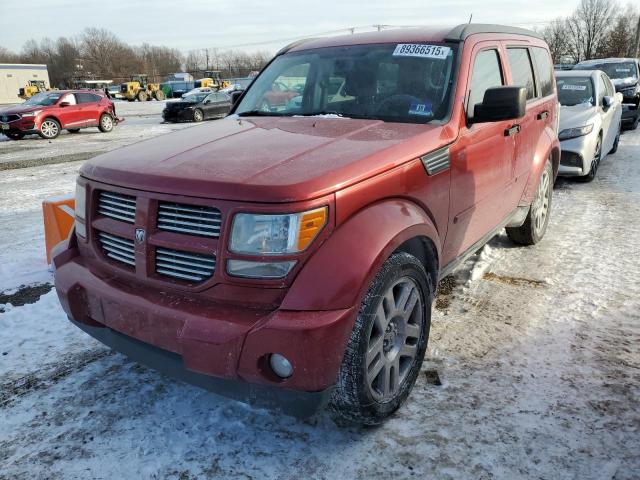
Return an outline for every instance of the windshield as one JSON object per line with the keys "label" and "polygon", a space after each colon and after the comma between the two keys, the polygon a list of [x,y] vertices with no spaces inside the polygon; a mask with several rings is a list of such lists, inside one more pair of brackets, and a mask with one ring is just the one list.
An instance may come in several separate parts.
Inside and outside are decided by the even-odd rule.
{"label": "windshield", "polygon": [[182,100],[182,101],[192,103],[199,103],[203,101],[209,94],[209,92],[205,92],[203,93],[189,94],[184,96]]}
{"label": "windshield", "polygon": [[45,106],[49,106],[55,104],[60,97],[64,93],[60,92],[42,92],[35,95],[29,99],[24,102],[23,105]]}
{"label": "windshield", "polygon": [[331,114],[354,118],[380,119],[386,121],[409,123],[423,123],[443,119],[448,113],[456,45],[410,44],[384,44],[326,48],[287,54],[278,57],[261,73],[248,90],[235,112],[240,115],[288,116]]}
{"label": "windshield", "polygon": [[582,66],[577,66],[576,69],[601,70],[605,72],[611,79],[637,78],[638,74],[636,66],[633,62],[623,62],[621,63],[610,63],[594,64]]}
{"label": "windshield", "polygon": [[592,82],[590,77],[563,77],[557,79],[558,99],[561,105],[566,106],[571,106],[579,104],[594,105],[593,87]]}

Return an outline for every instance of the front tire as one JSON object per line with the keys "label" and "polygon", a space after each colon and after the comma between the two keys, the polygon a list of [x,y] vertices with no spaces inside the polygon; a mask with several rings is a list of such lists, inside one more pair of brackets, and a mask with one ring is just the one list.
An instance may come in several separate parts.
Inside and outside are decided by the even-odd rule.
{"label": "front tire", "polygon": [[161,90],[157,90],[155,93],[155,97],[157,101],[161,101],[165,100],[165,95],[163,91]]}
{"label": "front tire", "polygon": [[365,425],[379,424],[392,414],[404,403],[417,379],[426,349],[430,328],[431,304],[434,293],[434,286],[422,263],[410,254],[400,252],[394,254],[385,262],[373,281],[362,303],[346,349],[329,408],[341,419]]}
{"label": "front tire", "polygon": [[552,183],[553,171],[550,160],[547,160],[540,178],[533,203],[531,205],[524,223],[518,227],[507,227],[506,232],[508,236],[513,242],[523,245],[533,245],[537,243],[544,237],[548,224],[552,201],[553,184]]}
{"label": "front tire", "polygon": [[201,122],[204,120],[204,116],[203,111],[199,109],[195,109],[193,115],[193,121],[196,122]]}
{"label": "front tire", "polygon": [[38,133],[42,138],[49,139],[53,139],[59,136],[61,127],[58,121],[52,118],[45,118],[40,125],[40,129]]}
{"label": "front tire", "polygon": [[147,100],[147,95],[145,91],[142,90],[138,92],[137,97],[138,101],[143,102]]}
{"label": "front tire", "polygon": [[602,134],[599,134],[595,150],[593,159],[588,174],[578,178],[583,182],[590,182],[594,180],[601,160],[602,154]]}

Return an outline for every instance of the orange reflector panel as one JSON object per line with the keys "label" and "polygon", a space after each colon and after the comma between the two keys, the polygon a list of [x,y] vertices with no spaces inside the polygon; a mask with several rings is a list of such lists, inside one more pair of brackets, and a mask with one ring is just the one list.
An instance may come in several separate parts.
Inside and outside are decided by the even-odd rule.
{"label": "orange reflector panel", "polygon": [[51,264],[51,251],[53,247],[68,237],[73,227],[75,216],[74,212],[75,204],[75,199],[73,195],[53,198],[42,201],[45,235],[45,239],[47,262]]}
{"label": "orange reflector panel", "polygon": [[300,222],[298,241],[297,245],[298,251],[304,251],[319,233],[327,222],[327,207],[323,207],[318,209],[307,212],[302,215]]}

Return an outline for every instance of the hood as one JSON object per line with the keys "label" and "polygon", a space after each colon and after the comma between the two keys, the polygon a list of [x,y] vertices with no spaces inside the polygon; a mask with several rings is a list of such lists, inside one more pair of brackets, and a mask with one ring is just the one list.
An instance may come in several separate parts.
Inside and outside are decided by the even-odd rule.
{"label": "hood", "polygon": [[638,83],[638,78],[634,77],[625,77],[627,78],[613,79],[612,78],[612,82],[616,88],[616,90],[618,90],[634,86]]}
{"label": "hood", "polygon": [[560,130],[571,128],[575,128],[583,126],[589,123],[593,123],[592,119],[597,113],[597,109],[593,105],[587,104],[580,104],[572,106],[561,106],[560,111]]}
{"label": "hood", "polygon": [[44,109],[50,108],[50,106],[27,105],[21,104],[23,105],[17,105],[9,107],[5,109],[0,110],[0,115],[21,114]]}
{"label": "hood", "polygon": [[290,202],[312,199],[331,193],[450,143],[456,137],[451,128],[444,126],[390,123],[380,121],[339,118],[289,117],[248,118],[228,117],[222,120],[189,128],[101,155],[85,163],[80,172],[83,177],[106,183],[142,190],[217,199],[266,202]]}

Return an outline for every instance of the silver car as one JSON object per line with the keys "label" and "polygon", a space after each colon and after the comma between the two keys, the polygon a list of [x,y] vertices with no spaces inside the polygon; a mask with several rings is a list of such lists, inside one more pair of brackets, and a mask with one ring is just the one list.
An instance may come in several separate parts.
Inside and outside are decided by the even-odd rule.
{"label": "silver car", "polygon": [[559,138],[561,142],[561,162],[558,175],[579,177],[586,181],[591,181],[595,177],[601,158],[617,150],[621,129],[622,103],[622,95],[617,93],[609,77],[600,70],[580,71],[572,70],[556,72],[558,98],[561,105],[560,111]]}

